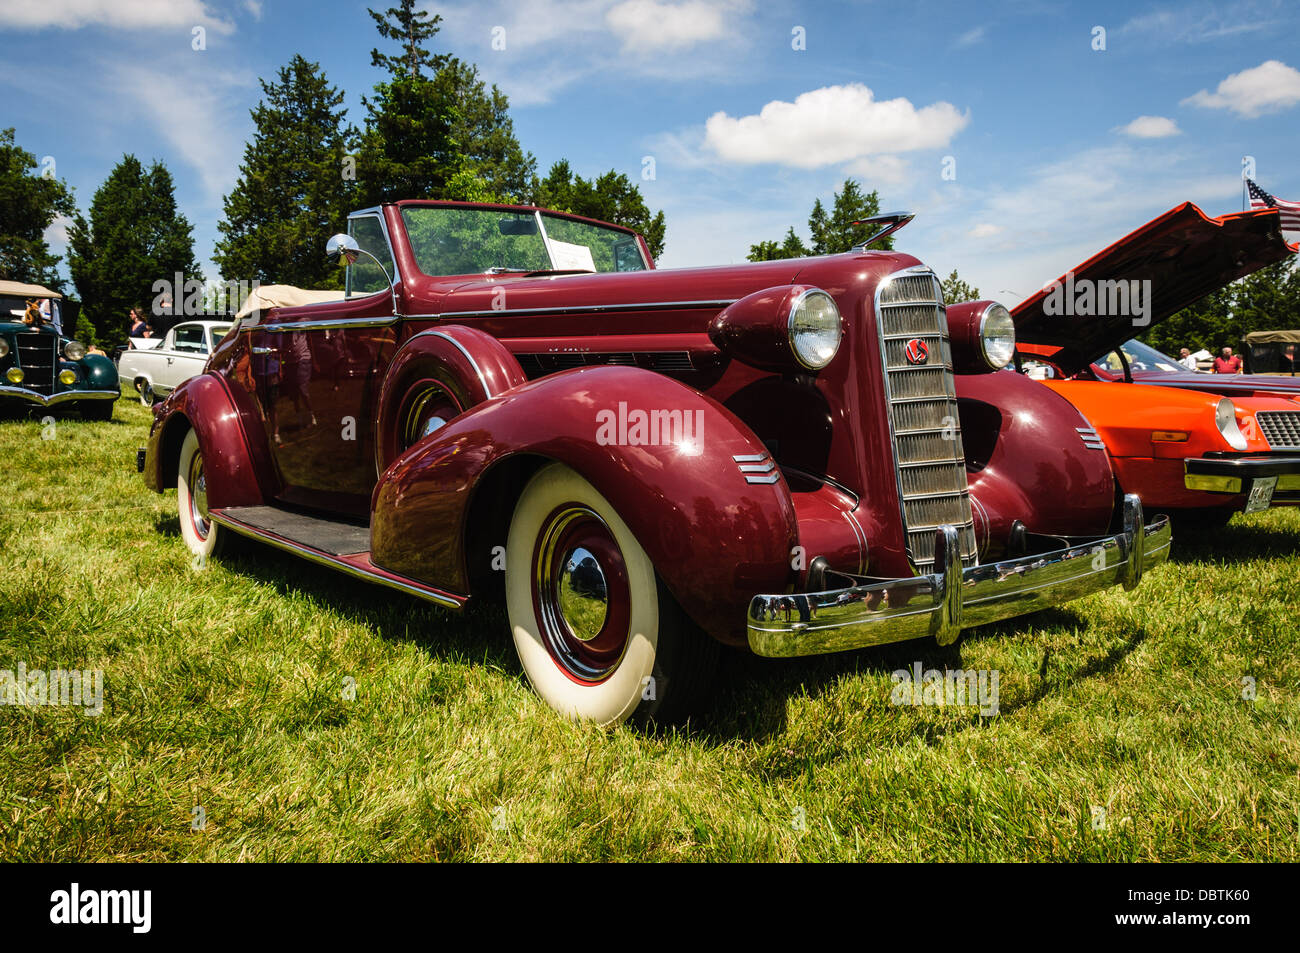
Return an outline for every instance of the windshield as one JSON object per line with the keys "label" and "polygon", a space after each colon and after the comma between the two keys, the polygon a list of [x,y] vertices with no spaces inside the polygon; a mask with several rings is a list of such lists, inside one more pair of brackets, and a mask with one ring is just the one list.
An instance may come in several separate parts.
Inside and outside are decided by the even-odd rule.
{"label": "windshield", "polygon": [[[1180,365],[1176,359],[1136,340],[1129,340],[1120,346],[1133,371],[1151,371],[1171,373],[1187,373],[1190,369]],[[1111,352],[1096,362],[1098,366],[1115,374],[1123,374],[1123,368],[1116,352]]]}
{"label": "windshield", "polygon": [[640,271],[648,268],[634,233],[550,214],[494,209],[416,206],[401,209],[412,251],[421,272],[433,276],[502,272],[573,271],[595,272]]}

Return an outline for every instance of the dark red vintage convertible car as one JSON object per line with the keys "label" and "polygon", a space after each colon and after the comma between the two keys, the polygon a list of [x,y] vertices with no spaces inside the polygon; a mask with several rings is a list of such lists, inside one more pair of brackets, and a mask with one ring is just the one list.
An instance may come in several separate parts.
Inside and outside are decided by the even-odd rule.
{"label": "dark red vintage convertible car", "polygon": [[[1169,552],[1168,520],[1145,523],[1138,497],[1117,498],[1110,462],[1082,416],[1061,397],[1008,369],[1016,341],[1007,309],[987,300],[946,309],[933,271],[905,253],[869,251],[731,267],[656,271],[643,239],[624,228],[527,207],[407,201],[357,212],[327,249],[347,260],[347,293],[254,300],[199,374],[160,403],[140,468],[155,491],[176,487],[183,539],[200,557],[215,553],[238,533],[319,563],[456,609],[472,598],[503,597],[523,669],[542,698],[567,715],[600,721],[678,717],[704,694],[720,642],[774,657],[822,653],[929,635],[948,644],[966,627],[1033,611],[1120,583],[1130,588]],[[364,373],[335,374],[343,355]],[[881,216],[883,234],[911,216]]]}

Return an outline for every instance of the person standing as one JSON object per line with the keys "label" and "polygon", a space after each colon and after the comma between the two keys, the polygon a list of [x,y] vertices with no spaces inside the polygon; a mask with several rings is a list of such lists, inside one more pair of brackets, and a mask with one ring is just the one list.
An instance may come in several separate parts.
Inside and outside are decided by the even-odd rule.
{"label": "person standing", "polygon": [[1220,356],[1215,359],[1214,364],[1214,372],[1220,374],[1237,374],[1241,372],[1241,368],[1242,362],[1240,357],[1233,354],[1231,347],[1225,347],[1221,349]]}
{"label": "person standing", "polygon": [[1196,359],[1192,356],[1189,348],[1183,346],[1180,351],[1178,363],[1189,370],[1196,371],[1198,367]]}
{"label": "person standing", "polygon": [[129,314],[129,337],[136,338],[147,338],[152,336],[148,326],[140,315],[137,309],[131,308]]}

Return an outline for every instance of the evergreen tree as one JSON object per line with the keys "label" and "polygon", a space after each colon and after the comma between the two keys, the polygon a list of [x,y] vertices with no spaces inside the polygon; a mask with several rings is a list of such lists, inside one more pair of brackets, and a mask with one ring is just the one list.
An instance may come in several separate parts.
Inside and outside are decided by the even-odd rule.
{"label": "evergreen tree", "polygon": [[[860,221],[880,214],[878,191],[864,192],[855,179],[846,179],[840,191],[834,193],[832,209],[828,214],[820,199],[815,200],[808,222],[811,238],[811,246],[805,246],[791,226],[781,244],[768,240],[751,246],[748,258],[751,262],[814,255],[842,253],[862,244],[877,227],[869,225],[853,225],[853,221]],[[893,240],[892,235],[870,245],[872,249],[893,249]]]}
{"label": "evergreen tree", "polygon": [[329,85],[319,66],[296,54],[287,66],[279,68],[277,82],[261,81],[264,97],[251,112],[256,130],[253,141],[246,146],[238,183],[224,201],[224,218],[217,226],[223,237],[216,245],[214,259],[226,279],[290,284],[308,288],[342,288],[342,269],[325,257],[324,244],[330,235],[345,229],[348,212],[355,206],[356,193],[345,145],[356,129],[344,126],[343,92]]}
{"label": "evergreen tree", "polygon": [[[181,307],[188,291],[174,285],[177,272],[185,283],[201,279],[193,248],[191,224],[177,210],[172,177],[163,164],[156,161],[146,170],[134,155],[126,155],[112,170],[91,201],[89,223],[78,213],[69,233],[69,266],[82,303],[82,314],[94,328],[96,343],[111,347],[126,340],[128,309],[135,307],[145,314],[160,295],[154,286],[157,281],[169,282],[169,291],[164,293],[176,310]],[[171,315],[156,312],[152,319],[160,331],[173,322]]]}
{"label": "evergreen tree", "polygon": [[534,183],[533,203],[546,208],[568,212],[631,228],[643,235],[653,258],[659,258],[664,250],[666,226],[662,210],[652,215],[638,187],[624,174],[610,170],[593,181],[574,175],[568,160],[558,160],[551,168],[546,178]]}
{"label": "evergreen tree", "polygon": [[959,277],[958,273],[955,268],[947,278],[940,281],[944,300],[948,304],[955,304],[970,301],[979,300],[980,292],[978,288],[968,284]]}
{"label": "evergreen tree", "polygon": [[448,55],[432,53],[426,44],[436,35],[441,17],[414,8],[414,0],[404,0],[382,13],[369,10],[381,36],[398,44],[401,54],[391,55],[372,49],[371,64],[385,70],[389,77],[375,86],[373,98],[362,99],[367,111],[366,126],[359,143],[358,182],[364,206],[401,198],[445,198],[454,180],[460,192],[466,189],[465,173],[480,181],[472,190],[510,201],[522,201],[535,174],[535,159],[521,149],[508,114],[508,99],[496,86],[488,88],[478,75],[477,68]]}
{"label": "evergreen tree", "polygon": [[62,281],[55,270],[60,256],[52,255],[44,238],[44,232],[59,214],[71,216],[76,211],[71,192],[62,180],[33,173],[38,164],[35,156],[16,145],[14,128],[0,129],[0,278],[27,283],[41,284],[56,290],[62,290]]}

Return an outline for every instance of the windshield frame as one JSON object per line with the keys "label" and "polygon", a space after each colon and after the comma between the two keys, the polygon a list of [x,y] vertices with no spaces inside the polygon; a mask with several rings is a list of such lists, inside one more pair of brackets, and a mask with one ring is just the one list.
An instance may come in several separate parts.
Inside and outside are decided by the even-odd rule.
{"label": "windshield frame", "polygon": [[1194,371],[1180,364],[1178,360],[1144,342],[1131,337],[1090,364],[1094,374],[1110,380],[1121,380],[1125,378],[1124,370],[1112,370],[1101,362],[1114,353],[1132,345],[1136,345],[1157,355],[1172,366],[1175,370],[1167,370],[1154,366],[1137,367],[1125,356],[1131,372],[1174,375],[1188,373],[1204,373],[1199,371]]}
{"label": "windshield frame", "polygon": [[[545,217],[553,217],[624,234],[634,242],[643,267],[639,271],[655,270],[655,264],[644,238],[641,234],[630,228],[583,216],[534,206],[430,200],[412,200],[395,203],[407,250],[417,274],[434,279],[489,275],[566,274],[608,274],[636,272],[591,272],[575,269],[555,269],[556,255],[544,221]],[[551,269],[527,271],[489,269],[484,271],[441,274],[431,274],[422,268],[414,245],[411,240],[405,216],[407,209],[427,208],[508,213],[533,216]]]}

